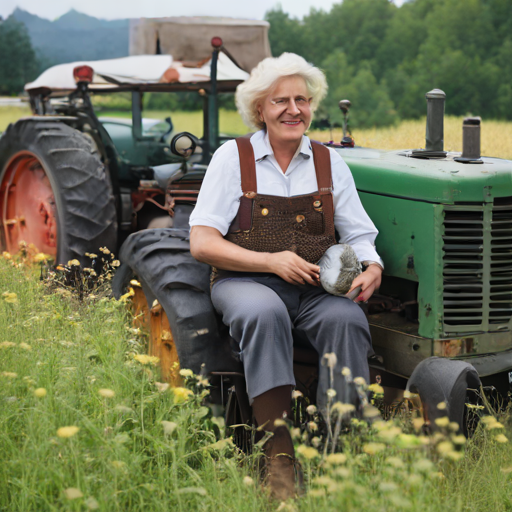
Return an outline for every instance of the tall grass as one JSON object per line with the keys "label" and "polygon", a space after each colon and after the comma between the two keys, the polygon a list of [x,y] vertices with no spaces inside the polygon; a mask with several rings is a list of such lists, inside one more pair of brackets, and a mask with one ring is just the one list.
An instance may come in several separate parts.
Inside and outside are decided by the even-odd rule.
{"label": "tall grass", "polygon": [[[357,145],[387,150],[420,148],[425,146],[425,119],[403,121],[396,126],[384,128],[362,129],[353,129],[353,135]],[[482,123],[482,155],[500,158],[512,159],[512,122],[488,120],[484,119]],[[144,111],[144,117],[159,119],[164,119],[170,115],[176,131],[187,131],[200,136],[203,132],[203,121],[202,112],[190,112]],[[445,149],[449,151],[462,151],[462,117],[446,116],[445,121],[444,133]],[[246,134],[250,131],[243,123],[237,112],[220,109],[220,131],[225,134],[234,136]],[[14,122],[21,117],[30,115],[29,107],[2,107],[0,111],[0,132],[4,130],[10,122]],[[307,134],[315,140],[326,142],[331,140],[331,132],[325,131],[312,131]],[[130,112],[112,111],[104,111],[99,115],[107,116],[130,117]],[[333,129],[332,137],[335,142],[341,140],[341,129]]]}
{"label": "tall grass", "polygon": [[495,420],[479,430],[464,452],[456,447],[464,441],[445,424],[442,434],[426,438],[419,427],[404,421],[368,423],[356,419],[341,439],[343,453],[325,457],[315,449],[315,424],[308,424],[308,432],[292,431],[305,470],[307,494],[294,502],[279,504],[272,501],[259,484],[252,459],[239,454],[222,434],[222,420],[213,417],[207,404],[207,393],[193,376],[186,379],[190,391],[179,388],[174,391],[159,383],[158,368],[143,358],[146,336],[134,327],[126,302],[92,296],[79,304],[67,290],[56,292],[38,281],[39,272],[19,261],[0,258],[0,511],[147,511],[178,510],[182,511],[343,510],[507,511],[512,507],[512,449]]}

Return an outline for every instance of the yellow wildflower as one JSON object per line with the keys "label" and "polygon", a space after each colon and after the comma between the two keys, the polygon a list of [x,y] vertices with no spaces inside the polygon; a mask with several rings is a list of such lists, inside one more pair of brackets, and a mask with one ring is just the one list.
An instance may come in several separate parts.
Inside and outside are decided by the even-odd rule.
{"label": "yellow wildflower", "polygon": [[424,418],[422,417],[420,418],[414,418],[412,421],[413,426],[415,429],[416,430],[420,430],[423,426],[425,423]]}
{"label": "yellow wildflower", "polygon": [[398,485],[393,482],[389,482],[383,481],[379,483],[379,489],[383,492],[394,492],[398,489]]}
{"label": "yellow wildflower", "polygon": [[414,464],[414,468],[419,471],[422,472],[427,472],[433,469],[434,465],[429,459],[418,459]]}
{"label": "yellow wildflower", "polygon": [[306,412],[310,415],[314,415],[317,411],[317,409],[315,405],[310,405],[306,408]]}
{"label": "yellow wildflower", "polygon": [[440,442],[437,446],[437,450],[440,454],[444,455],[450,452],[454,451],[454,447],[452,443],[449,441],[442,441],[444,442]]}
{"label": "yellow wildflower", "polygon": [[308,423],[308,429],[312,432],[316,432],[318,430],[318,426],[316,422],[312,421],[311,421],[309,422]]}
{"label": "yellow wildflower", "polygon": [[487,429],[491,429],[504,428],[504,425],[501,423],[497,421],[489,423],[486,426]]}
{"label": "yellow wildflower", "polygon": [[334,398],[336,395],[336,391],[333,389],[328,389],[326,393],[329,398]]}
{"label": "yellow wildflower", "polygon": [[181,369],[179,372],[179,374],[183,377],[188,378],[193,377],[194,373],[189,369]]}
{"label": "yellow wildflower", "polygon": [[508,442],[508,438],[503,434],[498,434],[495,438],[495,440],[499,443],[506,443]]}
{"label": "yellow wildflower", "polygon": [[323,358],[325,361],[325,365],[330,368],[334,368],[336,366],[337,362],[337,357],[335,353],[334,352],[332,353],[328,353],[324,354]]}
{"label": "yellow wildflower", "polygon": [[315,458],[319,456],[319,453],[317,449],[313,447],[311,447],[304,445],[299,445],[296,451],[302,456],[307,459],[311,459]]}
{"label": "yellow wildflower", "polygon": [[291,435],[292,439],[296,439],[300,438],[301,434],[300,428],[292,428],[291,433]]}
{"label": "yellow wildflower", "polygon": [[297,399],[302,396],[303,396],[303,393],[298,390],[293,390],[292,393],[292,399]]}
{"label": "yellow wildflower", "polygon": [[128,290],[128,292],[122,295],[119,300],[121,301],[125,301],[129,298],[135,295],[135,293],[132,287],[131,286]]}
{"label": "yellow wildflower", "polygon": [[116,460],[114,460],[110,462],[112,466],[116,469],[124,469],[126,465],[126,463],[122,461]]}
{"label": "yellow wildflower", "polygon": [[363,446],[363,451],[368,454],[373,455],[374,455],[382,451],[386,448],[385,444],[381,443],[377,443],[371,442],[364,445]]}
{"label": "yellow wildflower", "polygon": [[402,432],[401,428],[397,426],[393,426],[393,427],[380,431],[378,435],[381,439],[385,441],[390,442],[395,439],[398,435],[402,433]]}
{"label": "yellow wildflower", "polygon": [[79,260],[75,259],[73,259],[68,261],[67,265],[71,267],[79,267],[80,265],[80,264]]}
{"label": "yellow wildflower", "polygon": [[182,403],[188,400],[188,399],[193,393],[192,391],[186,388],[180,387],[175,387],[174,389],[173,387],[174,403],[177,404]]}
{"label": "yellow wildflower", "polygon": [[374,384],[369,385],[368,389],[374,393],[376,395],[383,395],[384,393],[384,388],[380,385],[376,383],[372,383]]}
{"label": "yellow wildflower", "polygon": [[35,263],[38,263],[45,262],[47,259],[48,258],[46,254],[42,253],[39,253],[35,255],[33,259]]}
{"label": "yellow wildflower", "polygon": [[57,436],[61,438],[68,438],[72,437],[77,434],[80,429],[79,427],[75,426],[66,426],[64,427],[60,427],[57,431]]}
{"label": "yellow wildflower", "polygon": [[14,379],[17,377],[17,373],[13,372],[4,371],[0,374],[3,376],[7,378]]}
{"label": "yellow wildflower", "polygon": [[400,468],[404,467],[404,463],[402,459],[398,457],[387,457],[385,460],[386,463],[396,468]]}
{"label": "yellow wildflower", "polygon": [[449,418],[446,416],[443,417],[435,419],[435,422],[438,427],[447,427],[450,423]]}
{"label": "yellow wildflower", "polygon": [[322,486],[326,487],[335,484],[334,480],[327,476],[321,475],[322,476],[318,476],[313,479],[313,482],[315,485]]}
{"label": "yellow wildflower", "polygon": [[274,421],[274,427],[286,426],[286,422],[282,419],[279,418]]}
{"label": "yellow wildflower", "polygon": [[445,401],[441,402],[437,405],[437,409],[440,410],[445,410],[447,409],[447,405]]}
{"label": "yellow wildflower", "polygon": [[359,376],[360,377],[355,377],[353,380],[354,384],[358,386],[365,387],[367,384],[364,378]]}
{"label": "yellow wildflower", "polygon": [[452,439],[453,443],[460,445],[462,445],[466,443],[466,437],[463,435],[454,435],[456,436],[452,436]]}
{"label": "yellow wildflower", "polygon": [[450,451],[445,454],[445,457],[454,461],[458,461],[459,460],[463,457],[463,453],[462,452],[454,451]]}
{"label": "yellow wildflower", "polygon": [[254,480],[249,476],[244,476],[243,480],[243,484],[247,486],[252,486],[254,484]]}
{"label": "yellow wildflower", "polygon": [[458,423],[456,422],[450,422],[449,427],[450,430],[454,432],[456,432],[458,431],[460,427]]}
{"label": "yellow wildflower", "polygon": [[19,347],[25,350],[30,351],[32,350],[32,347],[28,344],[24,342],[21,342],[19,345]]}
{"label": "yellow wildflower", "polygon": [[98,393],[101,397],[106,398],[112,398],[116,395],[115,394],[114,390],[106,388],[103,388],[98,390]]}
{"label": "yellow wildflower", "polygon": [[347,367],[343,367],[341,372],[343,376],[348,377],[348,378],[351,377],[351,370]]}
{"label": "yellow wildflower", "polygon": [[492,416],[485,416],[480,419],[480,420],[482,423],[487,425],[488,424],[497,422],[496,418],[495,418]]}
{"label": "yellow wildflower", "polygon": [[340,402],[336,402],[332,407],[332,412],[336,411],[339,415],[344,415],[354,411],[356,407],[352,404],[344,403]]}
{"label": "yellow wildflower", "polygon": [[400,448],[404,448],[406,449],[413,448],[422,444],[422,440],[418,436],[410,434],[405,434],[403,433],[398,436],[396,443]]}
{"label": "yellow wildflower", "polygon": [[130,280],[130,285],[134,287],[141,287],[141,286],[140,282],[134,279]]}
{"label": "yellow wildflower", "polygon": [[121,263],[120,262],[119,260],[115,260],[112,262],[112,266],[115,267],[119,267]]}
{"label": "yellow wildflower", "polygon": [[5,302],[15,304],[19,303],[18,302],[17,294],[13,292],[6,292],[2,293],[2,297],[3,297]]}
{"label": "yellow wildflower", "polygon": [[342,453],[332,453],[326,456],[325,460],[326,464],[332,465],[336,465],[345,463],[347,459],[346,455]]}
{"label": "yellow wildflower", "polygon": [[38,398],[42,398],[46,396],[47,394],[47,390],[44,388],[38,388],[34,390],[34,396]]}
{"label": "yellow wildflower", "polygon": [[143,365],[148,365],[148,364],[152,365],[156,365],[158,364],[160,360],[159,358],[155,356],[151,356],[144,354],[136,354],[132,357],[137,361]]}
{"label": "yellow wildflower", "polygon": [[64,490],[65,497],[69,500],[73,500],[76,499],[84,497],[83,496],[83,494],[79,489],[75,488],[68,488]]}
{"label": "yellow wildflower", "polygon": [[3,251],[2,255],[4,259],[9,260],[13,259],[12,258],[11,254],[9,252],[5,251]]}
{"label": "yellow wildflower", "polygon": [[317,436],[316,436],[311,439],[311,444],[316,448],[318,448],[321,442],[321,439]]}
{"label": "yellow wildflower", "polygon": [[15,343],[8,341],[4,341],[0,343],[0,348],[10,348],[15,346]]}

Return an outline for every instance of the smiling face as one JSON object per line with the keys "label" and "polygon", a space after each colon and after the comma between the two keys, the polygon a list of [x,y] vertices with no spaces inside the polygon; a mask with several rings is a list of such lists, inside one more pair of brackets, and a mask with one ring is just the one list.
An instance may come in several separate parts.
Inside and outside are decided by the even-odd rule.
{"label": "smiling face", "polygon": [[259,104],[259,112],[261,119],[265,122],[270,141],[273,145],[282,143],[287,144],[294,142],[299,142],[311,122],[311,107],[310,109],[311,98],[308,92],[306,84],[303,78],[298,76],[282,77],[275,85],[270,92]]}

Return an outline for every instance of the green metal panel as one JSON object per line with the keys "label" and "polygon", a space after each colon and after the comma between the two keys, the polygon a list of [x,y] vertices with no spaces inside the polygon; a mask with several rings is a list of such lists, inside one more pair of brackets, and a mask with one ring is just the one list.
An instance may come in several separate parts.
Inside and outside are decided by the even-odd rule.
{"label": "green metal panel", "polygon": [[452,204],[456,202],[492,202],[493,198],[512,195],[512,161],[493,158],[483,158],[484,164],[465,164],[454,161],[453,157],[460,154],[449,154],[447,159],[427,160],[407,157],[405,151],[386,152],[359,148],[337,150],[352,170],[358,190],[377,194],[394,196],[436,203]]}
{"label": "green metal panel", "polygon": [[385,274],[419,282],[418,296],[420,325],[419,335],[429,338],[441,337],[443,304],[442,289],[442,230],[443,208],[439,205],[361,192],[360,197],[363,205],[379,231],[376,243],[379,253],[385,262]]}

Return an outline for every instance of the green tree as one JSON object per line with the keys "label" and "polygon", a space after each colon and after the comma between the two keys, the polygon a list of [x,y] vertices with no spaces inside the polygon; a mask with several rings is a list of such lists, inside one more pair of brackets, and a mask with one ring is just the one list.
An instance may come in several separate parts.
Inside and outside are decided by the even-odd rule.
{"label": "green tree", "polygon": [[357,67],[349,64],[347,56],[339,50],[328,56],[322,66],[325,72],[330,86],[328,94],[322,105],[319,115],[329,118],[330,122],[334,124],[341,124],[342,116],[337,103],[342,99],[348,99],[352,102],[351,115],[351,125],[359,127],[386,126],[395,123],[398,119],[393,103],[389,96],[385,82],[379,84],[372,72],[370,62],[363,62]]}
{"label": "green tree", "polygon": [[37,76],[39,69],[37,59],[25,26],[11,17],[4,21],[0,21],[0,94],[13,95],[22,92],[24,85],[32,80]]}

